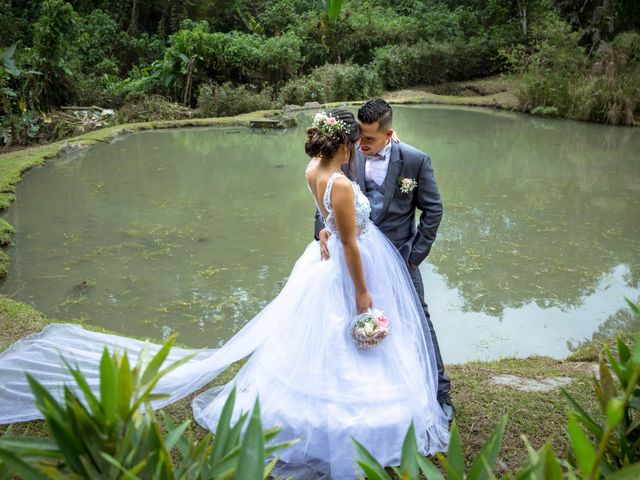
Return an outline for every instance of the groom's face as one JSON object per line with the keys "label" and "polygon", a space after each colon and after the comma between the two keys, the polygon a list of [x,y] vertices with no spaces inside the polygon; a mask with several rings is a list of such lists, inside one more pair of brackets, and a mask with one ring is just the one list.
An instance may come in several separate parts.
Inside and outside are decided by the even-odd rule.
{"label": "groom's face", "polygon": [[360,130],[360,136],[359,145],[360,149],[365,156],[371,156],[376,154],[385,147],[390,140],[393,133],[393,129],[380,129],[380,125],[378,121],[368,124],[366,123],[358,122]]}

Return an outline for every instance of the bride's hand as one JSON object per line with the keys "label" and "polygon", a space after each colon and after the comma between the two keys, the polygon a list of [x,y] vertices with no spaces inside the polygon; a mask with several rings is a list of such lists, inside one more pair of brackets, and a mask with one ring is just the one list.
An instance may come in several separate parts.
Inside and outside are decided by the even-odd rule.
{"label": "bride's hand", "polygon": [[318,234],[319,238],[321,258],[321,260],[329,260],[330,256],[328,248],[328,241],[330,236],[330,232],[324,227]]}
{"label": "bride's hand", "polygon": [[356,305],[358,314],[362,313],[366,311],[372,307],[372,301],[371,297],[367,291],[361,293],[356,293]]}

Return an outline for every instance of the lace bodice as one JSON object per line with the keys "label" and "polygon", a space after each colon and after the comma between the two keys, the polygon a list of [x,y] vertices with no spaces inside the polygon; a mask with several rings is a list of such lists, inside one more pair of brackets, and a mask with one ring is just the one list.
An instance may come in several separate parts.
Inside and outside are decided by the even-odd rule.
{"label": "lace bodice", "polygon": [[[370,215],[371,210],[368,198],[362,192],[357,183],[351,182],[354,191],[355,203],[356,226],[358,231],[358,235],[365,233],[371,224]],[[334,182],[338,177],[345,176],[341,173],[337,172],[332,175],[327,183],[323,199],[323,204],[325,209],[329,214],[324,220],[325,227],[334,235],[339,236],[335,220],[331,203],[331,190]]]}

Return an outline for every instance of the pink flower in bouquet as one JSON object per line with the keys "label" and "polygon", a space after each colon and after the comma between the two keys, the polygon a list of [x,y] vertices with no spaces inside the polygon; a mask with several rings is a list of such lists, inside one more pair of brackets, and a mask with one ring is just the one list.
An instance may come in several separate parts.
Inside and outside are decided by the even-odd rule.
{"label": "pink flower in bouquet", "polygon": [[331,126],[336,125],[337,122],[336,118],[332,117],[330,117],[325,121]]}
{"label": "pink flower in bouquet", "polygon": [[375,316],[376,323],[379,328],[382,329],[386,330],[389,324],[389,321],[383,312],[378,312]]}

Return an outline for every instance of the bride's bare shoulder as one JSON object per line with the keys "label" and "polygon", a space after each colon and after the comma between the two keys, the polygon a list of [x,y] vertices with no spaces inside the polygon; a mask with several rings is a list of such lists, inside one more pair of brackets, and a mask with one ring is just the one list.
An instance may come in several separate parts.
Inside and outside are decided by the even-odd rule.
{"label": "bride's bare shoulder", "polygon": [[312,158],[309,162],[306,168],[305,173],[307,178],[309,179],[314,178],[317,174],[318,167],[320,163],[318,159]]}

